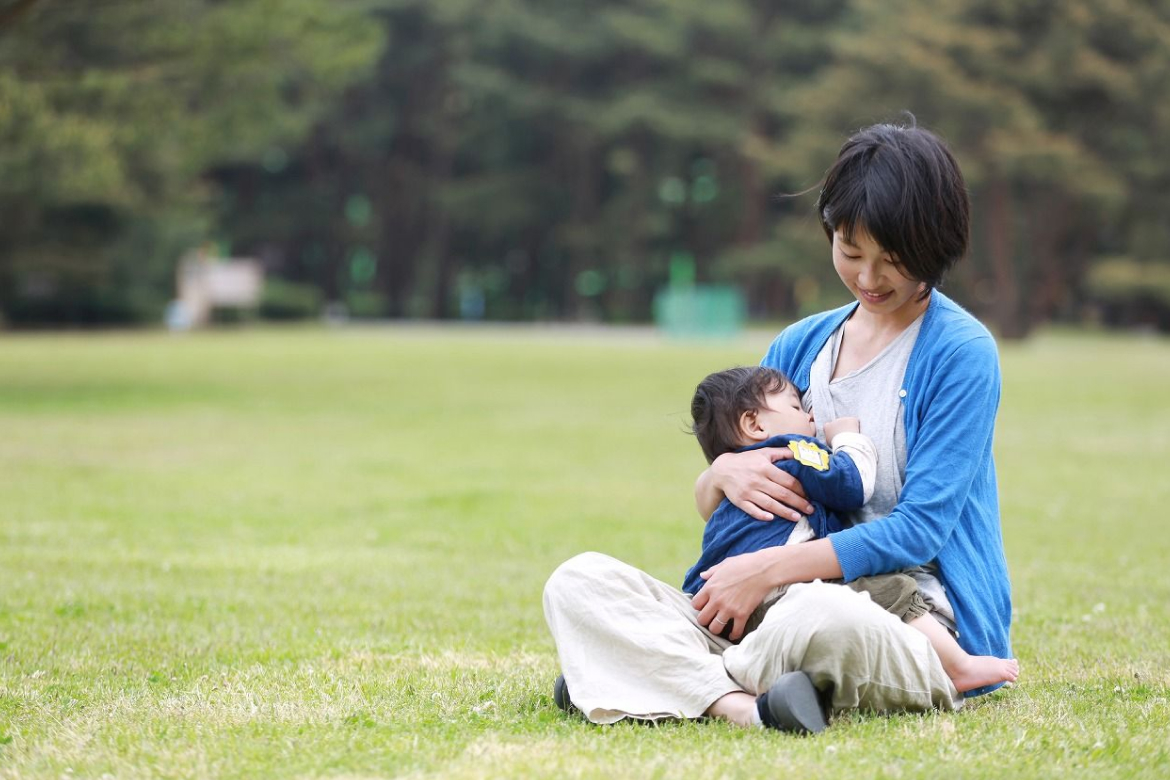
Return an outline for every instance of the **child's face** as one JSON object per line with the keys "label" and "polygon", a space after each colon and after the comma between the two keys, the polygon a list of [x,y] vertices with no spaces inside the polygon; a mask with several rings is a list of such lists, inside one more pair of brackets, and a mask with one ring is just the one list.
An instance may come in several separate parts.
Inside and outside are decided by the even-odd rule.
{"label": "child's face", "polygon": [[803,409],[800,398],[793,385],[789,384],[784,390],[765,396],[765,408],[757,410],[758,423],[768,437],[785,434],[797,434],[815,437],[814,417]]}

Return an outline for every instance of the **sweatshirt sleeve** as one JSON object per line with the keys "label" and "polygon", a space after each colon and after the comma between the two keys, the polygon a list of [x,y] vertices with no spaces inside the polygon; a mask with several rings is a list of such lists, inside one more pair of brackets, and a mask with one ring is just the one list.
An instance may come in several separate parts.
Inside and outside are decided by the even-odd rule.
{"label": "sweatshirt sleeve", "polygon": [[[830,453],[814,440],[803,440],[794,438],[789,446],[795,448],[796,458],[776,462],[776,466],[787,471],[799,480],[809,500],[837,511],[851,511],[861,507],[865,500],[863,479],[857,466],[846,451]],[[824,459],[816,463],[817,456]]]}
{"label": "sweatshirt sleeve", "polygon": [[[872,497],[876,488],[877,455],[876,446],[870,437],[862,433],[850,432],[843,432],[836,435],[830,443],[835,455],[839,453],[848,455],[852,460],[859,473],[862,486],[861,506],[867,503]],[[849,509],[861,508],[857,506]]]}
{"label": "sweatshirt sleeve", "polygon": [[907,390],[925,395],[924,403],[914,405],[919,414],[917,438],[907,456],[905,479],[898,503],[887,517],[860,524],[830,536],[846,581],[924,564],[935,559],[957,525],[976,476],[988,461],[1000,395],[1000,374],[995,343],[988,335],[963,342],[935,368],[922,386]]}

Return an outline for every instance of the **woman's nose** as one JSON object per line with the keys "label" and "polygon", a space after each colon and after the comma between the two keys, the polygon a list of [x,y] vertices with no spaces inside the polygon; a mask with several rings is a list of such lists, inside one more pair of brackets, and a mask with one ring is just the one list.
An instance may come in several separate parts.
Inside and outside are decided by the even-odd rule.
{"label": "woman's nose", "polygon": [[873,290],[879,276],[876,264],[871,262],[864,262],[861,267],[858,274],[858,285],[868,290]]}

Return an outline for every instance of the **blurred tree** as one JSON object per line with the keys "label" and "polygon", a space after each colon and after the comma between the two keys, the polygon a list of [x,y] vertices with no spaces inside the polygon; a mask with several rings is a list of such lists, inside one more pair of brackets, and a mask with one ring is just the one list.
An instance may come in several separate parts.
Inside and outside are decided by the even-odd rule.
{"label": "blurred tree", "polygon": [[[785,169],[773,159],[787,122],[781,110],[787,89],[821,65],[824,48],[814,30],[825,29],[844,6],[841,2],[804,4],[660,2],[475,3],[380,0],[369,7],[392,41],[371,79],[351,88],[337,109],[277,175],[258,166],[221,172],[220,180],[236,193],[262,186],[273,195],[263,215],[230,202],[230,233],[250,245],[272,240],[270,216],[283,212],[304,214],[278,248],[290,276],[315,279],[335,297],[346,297],[346,285],[363,284],[381,292],[389,315],[454,316],[462,301],[483,300],[487,316],[512,318],[597,316],[609,319],[645,319],[654,290],[666,281],[671,260],[695,264],[698,278],[787,279],[783,267],[739,264],[728,247],[752,247],[765,238],[770,195]],[[371,247],[376,271],[369,280],[356,280],[321,257],[344,258],[355,242]],[[359,231],[340,219],[349,191],[369,200],[373,216]],[[315,192],[322,209],[306,215],[308,192]],[[297,260],[307,254],[320,262],[314,270]]]}
{"label": "blurred tree", "polygon": [[18,19],[29,11],[40,0],[11,0],[11,1],[0,5],[0,30],[10,26],[15,23]]}
{"label": "blurred tree", "polygon": [[508,3],[514,17],[495,13],[479,27],[498,45],[480,50],[475,67],[460,74],[477,93],[484,93],[509,116],[521,116],[544,137],[524,150],[528,167],[554,186],[547,195],[537,186],[533,212],[545,223],[536,229],[543,251],[522,250],[521,257],[545,257],[559,312],[575,316],[586,305],[607,318],[645,318],[654,290],[666,282],[670,265],[691,265],[698,280],[785,278],[783,265],[745,267],[736,250],[764,242],[769,201],[786,170],[774,160],[789,125],[781,109],[789,89],[820,66],[818,35],[839,14],[842,3],[769,3],[732,0],[717,4],[677,0],[670,2],[561,3],[555,13],[540,12],[537,4]]}
{"label": "blurred tree", "polygon": [[210,0],[174,0],[146,5],[118,0],[95,7],[79,0],[58,0],[33,6],[0,33],[0,211],[6,219],[0,242],[0,309],[13,321],[127,321],[156,312],[171,293],[173,263],[182,250],[204,239],[208,226],[203,206],[210,195],[201,174],[216,162],[260,158],[272,144],[297,139],[321,114],[329,96],[368,65],[381,46],[377,30],[369,28],[354,3],[260,0],[221,3]]}
{"label": "blurred tree", "polygon": [[366,77],[346,89],[303,142],[282,147],[278,164],[258,158],[213,170],[213,178],[225,192],[217,221],[242,251],[263,254],[282,276],[318,285],[329,300],[346,302],[366,315],[413,316],[445,316],[454,281],[449,249],[451,223],[437,196],[453,173],[455,146],[466,131],[459,123],[463,103],[449,82],[452,63],[459,57],[457,36],[470,25],[470,3],[434,3],[421,0],[369,0],[363,4],[367,25],[387,42]]}
{"label": "blurred tree", "polygon": [[292,0],[167,0],[147,10],[116,0],[93,14],[78,0],[0,5],[0,70],[0,304],[12,319],[132,317],[158,306],[180,249],[210,236],[263,260],[274,275],[314,287],[360,316],[646,319],[655,290],[668,283],[733,281],[746,290],[755,316],[792,317],[842,301],[809,194],[850,129],[910,112],[951,141],[969,177],[975,209],[973,252],[947,288],[1009,336],[1025,334],[1038,320],[1080,316],[1087,270],[1105,255],[1139,269],[1167,259],[1170,162],[1166,71],[1170,61],[1170,6],[1138,0],[936,0],[723,0],[562,0]]}
{"label": "blurred tree", "polygon": [[[267,175],[276,206],[286,196],[297,214],[310,181],[328,180],[329,205],[297,226],[315,225],[309,257],[326,258],[319,282],[339,298],[353,285],[375,291],[391,315],[638,319],[648,316],[652,294],[676,270],[676,278],[735,281],[748,290],[755,314],[805,313],[842,300],[815,217],[807,213],[811,198],[773,197],[777,193],[801,193],[818,181],[847,129],[911,112],[952,141],[971,182],[976,213],[973,255],[952,280],[952,290],[1008,336],[1025,334],[1035,321],[1076,313],[1083,270],[1098,253],[1118,254],[1131,244],[1157,248],[1165,155],[1157,157],[1166,112],[1148,111],[1136,91],[1158,94],[1167,51],[1164,15],[1133,1],[1078,0],[1067,14],[1051,2],[822,0],[809,3],[766,3],[759,0],[608,0],[593,2],[376,0],[369,7],[392,41],[372,79],[355,86],[290,167],[300,184]],[[359,227],[342,217],[354,196],[370,199],[372,218]],[[252,231],[267,223],[237,211]],[[306,254],[285,238],[284,255]],[[1130,209],[1132,197],[1152,205]]]}
{"label": "blurred tree", "polygon": [[[1031,280],[1033,314],[1039,319],[1079,316],[1085,296],[1084,283],[1090,266],[1124,253],[1139,265],[1155,264],[1170,272],[1170,141],[1170,18],[1170,2],[1082,0],[1065,4],[1033,4],[996,19],[999,24],[1020,28],[1029,41],[1023,90],[1053,128],[1075,139],[1081,148],[1090,150],[1099,164],[1093,168],[1061,166],[1058,157],[1040,161],[1049,169],[1048,180],[1056,183],[1026,203],[1026,223],[1030,228],[1037,264]],[[1069,195],[1087,191],[1096,196],[1087,204]],[[1099,175],[1100,167],[1108,168],[1108,180]]]}
{"label": "blurred tree", "polygon": [[1147,3],[1082,0],[1072,3],[947,0],[943,2],[857,0],[851,18],[834,39],[833,65],[806,89],[795,94],[792,105],[809,121],[793,144],[813,159],[830,160],[835,143],[825,143],[822,127],[857,126],[896,117],[889,106],[905,107],[949,140],[961,160],[972,191],[975,214],[974,250],[969,265],[961,266],[954,282],[962,297],[1009,337],[1025,335],[1036,322],[1072,312],[1088,259],[1097,251],[1116,251],[1108,239],[1125,231],[1124,225],[1150,224],[1138,202],[1148,201],[1140,181],[1165,181],[1167,155],[1156,161],[1153,154],[1167,133],[1165,112],[1150,111],[1150,100],[1166,94],[1165,69],[1170,40],[1166,3],[1158,14]]}

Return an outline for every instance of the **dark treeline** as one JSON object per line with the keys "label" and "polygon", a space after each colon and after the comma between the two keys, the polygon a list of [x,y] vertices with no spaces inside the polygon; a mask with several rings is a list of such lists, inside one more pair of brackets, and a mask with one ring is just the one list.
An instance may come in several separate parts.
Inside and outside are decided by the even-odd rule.
{"label": "dark treeline", "polygon": [[1077,321],[1093,310],[1119,322],[1170,322],[1170,3],[1165,0],[804,0],[795,3],[758,0],[169,0],[146,4],[123,0],[0,0],[0,310],[9,324],[154,321],[172,292],[175,263],[185,248],[212,243],[228,254],[261,258],[278,294],[310,290],[367,317],[647,320],[654,293],[671,280],[737,284],[756,316],[788,318],[841,300],[809,194],[846,135],[861,125],[913,115],[950,141],[969,179],[975,210],[973,250],[946,288],[1007,336],[1024,335],[1039,321]]}

